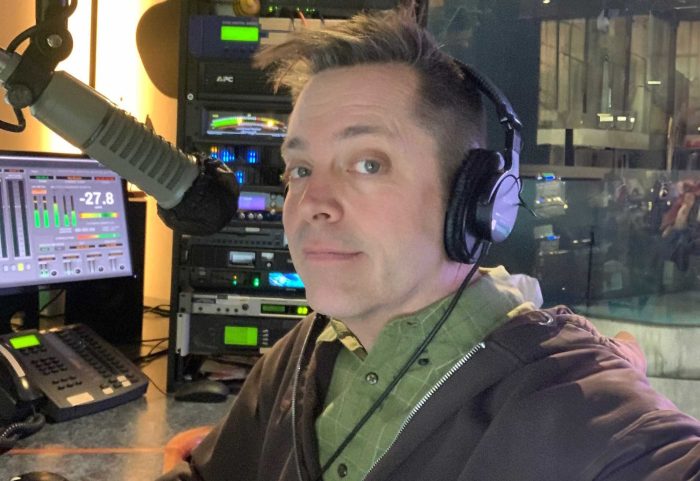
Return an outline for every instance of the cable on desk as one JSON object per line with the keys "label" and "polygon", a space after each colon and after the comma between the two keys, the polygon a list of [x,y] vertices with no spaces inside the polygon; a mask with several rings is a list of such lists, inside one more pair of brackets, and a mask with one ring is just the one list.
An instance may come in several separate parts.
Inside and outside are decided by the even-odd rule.
{"label": "cable on desk", "polygon": [[141,373],[148,379],[155,389],[162,393],[163,395],[167,396],[167,392],[166,392],[157,385],[150,376],[149,376],[143,371],[143,367],[149,364],[154,360],[165,355],[168,351],[168,346],[162,349],[154,352],[155,349],[164,342],[168,340],[168,338],[161,338],[163,339],[158,339],[156,344],[152,346],[149,352],[145,355],[131,360],[141,368]]}
{"label": "cable on desk", "polygon": [[53,297],[42,306],[39,308],[39,312],[43,311],[48,307],[58,300],[59,297],[65,293],[65,289],[61,289]]}
{"label": "cable on desk", "polygon": [[156,359],[166,354],[169,348],[166,348],[149,355],[141,356],[135,359],[132,359],[132,362],[136,364],[141,368],[146,366]]}
{"label": "cable on desk", "polygon": [[[156,348],[157,347],[168,340],[167,338],[161,340],[151,347],[150,351],[147,353],[145,357],[149,357],[153,355]],[[159,351],[155,354],[158,354],[162,352],[167,351],[168,347],[166,346],[164,350]]]}
{"label": "cable on desk", "polygon": [[46,422],[44,415],[40,413],[34,412],[27,418],[23,421],[12,423],[1,431],[0,432],[0,450],[4,450],[11,449],[18,440],[35,433],[42,429]]}
{"label": "cable on desk", "polygon": [[166,392],[157,385],[150,376],[149,376],[144,372],[142,370],[142,373],[149,381],[154,388],[165,396],[167,396],[167,392]]}
{"label": "cable on desk", "polygon": [[169,337],[161,337],[163,338],[158,338],[141,340],[140,343],[140,344],[144,344],[150,342],[161,342],[169,339],[167,338]]}
{"label": "cable on desk", "polygon": [[146,355],[140,356],[134,359],[131,359],[132,362],[142,367],[146,365],[155,359],[164,355],[168,350],[167,346],[159,351],[155,351],[156,348],[168,339],[164,338],[151,347],[150,351]]}
{"label": "cable on desk", "polygon": [[144,313],[153,313],[158,315],[162,317],[169,317],[171,312],[171,306],[168,304],[160,304],[156,306],[144,306]]}

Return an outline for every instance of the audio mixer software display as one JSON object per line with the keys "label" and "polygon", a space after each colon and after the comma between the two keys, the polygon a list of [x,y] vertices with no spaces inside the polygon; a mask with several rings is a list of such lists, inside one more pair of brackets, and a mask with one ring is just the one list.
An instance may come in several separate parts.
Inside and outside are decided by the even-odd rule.
{"label": "audio mixer software display", "polygon": [[57,283],[131,275],[132,270],[126,224],[124,191],[121,178],[92,159],[60,156],[0,154],[0,288]]}

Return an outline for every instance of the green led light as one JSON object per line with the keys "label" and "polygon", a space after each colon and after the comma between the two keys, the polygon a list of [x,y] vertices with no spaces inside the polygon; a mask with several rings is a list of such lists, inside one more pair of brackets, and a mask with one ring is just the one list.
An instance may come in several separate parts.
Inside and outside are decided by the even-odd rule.
{"label": "green led light", "polygon": [[254,279],[253,277],[253,286],[257,288],[258,287],[260,286],[260,279],[259,277],[255,277]]}
{"label": "green led light", "polygon": [[306,306],[298,306],[296,312],[297,310],[297,315],[307,315],[309,312],[309,308]]}

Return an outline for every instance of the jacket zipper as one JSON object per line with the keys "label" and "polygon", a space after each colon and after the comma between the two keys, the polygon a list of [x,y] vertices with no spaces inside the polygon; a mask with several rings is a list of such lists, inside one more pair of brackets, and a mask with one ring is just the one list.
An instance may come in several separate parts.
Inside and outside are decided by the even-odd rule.
{"label": "jacket zipper", "polygon": [[297,405],[297,394],[298,384],[302,368],[302,361],[313,329],[313,325],[309,330],[302,345],[301,351],[295,367],[295,373],[293,381],[292,391],[291,410],[293,453],[295,460],[296,473],[299,481],[304,481],[301,470],[299,457],[300,457],[299,451],[297,447],[297,436],[296,431],[297,421],[296,417],[297,417],[296,409]]}
{"label": "jacket zipper", "polygon": [[481,342],[476,345],[468,352],[441,377],[435,385],[431,387],[427,393],[417,403],[408,415],[401,425],[395,437],[387,448],[373,463],[370,468],[362,479],[364,481],[381,461],[393,446],[411,421],[433,395],[439,390],[441,386],[478,352],[485,348],[485,343]]}

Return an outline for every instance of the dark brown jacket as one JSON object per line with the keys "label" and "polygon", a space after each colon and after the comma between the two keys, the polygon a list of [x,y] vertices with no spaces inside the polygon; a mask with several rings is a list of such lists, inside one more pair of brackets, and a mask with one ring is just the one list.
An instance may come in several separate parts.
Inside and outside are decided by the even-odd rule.
{"label": "dark brown jacket", "polygon": [[[366,476],[367,481],[457,480],[462,481],[663,481],[700,480],[700,422],[680,412],[650,387],[636,358],[624,345],[600,335],[588,320],[561,308],[547,311],[533,311],[516,318],[492,333],[416,413],[387,453]],[[338,345],[323,343],[316,347],[314,341],[327,321],[322,315],[305,319],[256,364],[226,420],[194,451],[189,465],[184,463],[161,480],[251,481],[316,480],[320,476],[314,422],[320,411],[333,368]]]}

